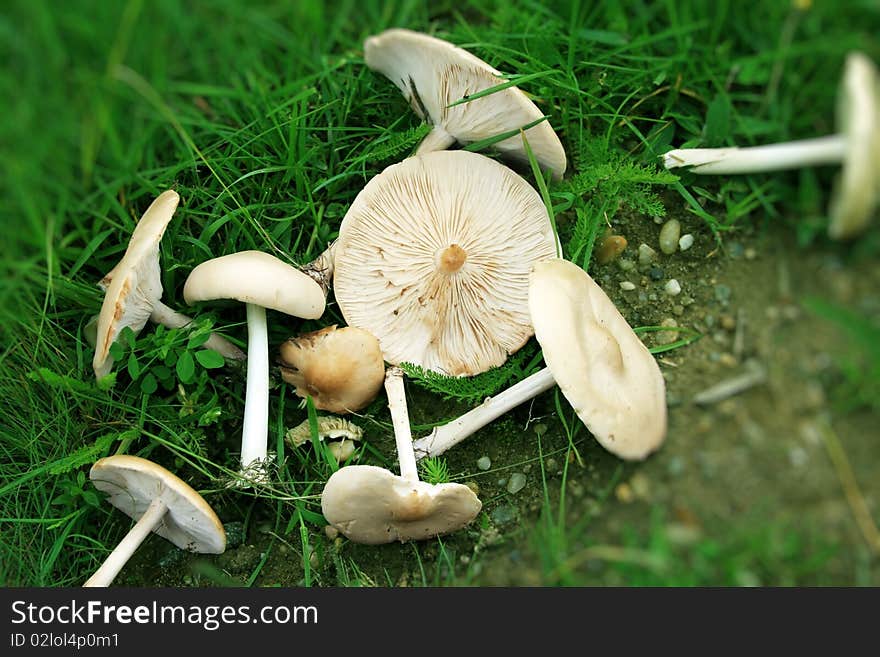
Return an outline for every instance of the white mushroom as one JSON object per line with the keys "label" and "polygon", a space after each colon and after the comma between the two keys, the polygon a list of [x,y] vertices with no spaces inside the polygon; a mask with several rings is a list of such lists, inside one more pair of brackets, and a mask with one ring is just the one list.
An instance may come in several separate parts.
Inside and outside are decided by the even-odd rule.
{"label": "white mushroom", "polygon": [[325,296],[317,283],[297,269],[268,254],[257,251],[243,251],[203,262],[193,269],[184,285],[184,297],[187,303],[219,299],[235,299],[246,304],[248,335],[247,383],[242,436],[241,461],[243,479],[260,482],[266,479],[265,467],[267,455],[269,366],[266,315],[267,308],[305,319],[316,319],[322,315],[325,307]]}
{"label": "white mushroom", "polygon": [[375,398],[382,386],[385,370],[382,352],[378,341],[371,333],[356,327],[346,327],[338,329],[334,325],[284,341],[280,350],[282,379],[295,386],[297,395],[312,398],[316,408],[342,414],[360,410]]}
{"label": "white mushroom", "polygon": [[407,362],[452,376],[472,375],[500,365],[534,334],[527,308],[528,271],[535,262],[555,256],[557,244],[549,217],[538,193],[516,173],[488,157],[462,151],[442,151],[408,158],[375,176],[356,197],[344,219],[345,228],[335,246],[334,291],[339,307],[348,324],[365,329],[378,338],[386,361],[392,364]]}
{"label": "white mushroom", "polygon": [[843,164],[843,169],[829,208],[830,217],[829,236],[835,239],[845,239],[855,236],[866,227],[880,199],[880,77],[874,65],[864,54],[854,52],[847,57],[837,115],[840,131],[834,135],[785,143],[743,148],[700,148],[671,150],[663,155],[666,168],[687,167],[696,174],[733,174],[762,172],[828,164]]}
{"label": "white mushroom", "polygon": [[[113,362],[108,350],[123,328],[129,327],[137,334],[142,330],[148,319],[171,328],[181,328],[191,323],[193,319],[175,311],[160,301],[163,292],[160,275],[159,256],[159,244],[179,202],[179,194],[169,189],[157,197],[142,216],[134,230],[123,258],[98,284],[106,293],[97,321],[93,366],[97,379],[109,373]],[[229,341],[213,333],[203,347],[216,350],[226,358],[243,359],[246,355]]]}
{"label": "white mushroom", "polygon": [[473,520],[482,508],[482,504],[470,488],[462,484],[448,483],[433,485],[419,480],[413,449],[403,382],[403,373],[398,367],[389,368],[385,381],[400,464],[400,476],[375,466],[345,466],[336,471],[328,480],[322,493],[322,511],[329,524],[355,543],[380,544],[396,541],[421,540],[458,530]]}
{"label": "white mushroom", "polygon": [[666,435],[667,417],[664,380],[655,360],[601,288],[577,265],[561,259],[553,259],[535,264],[529,289],[529,304],[537,340],[541,345],[547,367],[448,424],[438,427],[428,436],[414,442],[414,448],[420,457],[438,455],[512,408],[557,384],[582,421],[604,448],[622,458],[632,460],[644,459],[661,445]]}
{"label": "white mushroom", "polygon": [[[399,88],[419,117],[433,124],[433,129],[419,147],[418,153],[444,149],[456,142],[468,144],[531,126],[524,133],[537,161],[545,168],[549,168],[557,178],[561,178],[566,168],[566,156],[560,140],[547,121],[532,125],[545,116],[519,88],[509,87],[466,102],[456,103],[473,95],[504,83],[501,73],[470,53],[448,42],[425,34],[403,29],[391,29],[366,39],[364,46],[365,60],[368,67],[385,75]],[[494,144],[494,148],[513,159],[529,162],[519,133]]]}
{"label": "white mushroom", "polygon": [[108,501],[137,522],[97,570],[85,583],[84,587],[105,587],[110,585],[138,547],[150,532],[155,532],[180,548],[192,552],[218,554],[225,552],[226,540],[225,531],[216,514],[200,494],[168,470],[146,459],[128,455],[115,455],[98,460],[90,469],[90,478],[96,488],[109,495]]}

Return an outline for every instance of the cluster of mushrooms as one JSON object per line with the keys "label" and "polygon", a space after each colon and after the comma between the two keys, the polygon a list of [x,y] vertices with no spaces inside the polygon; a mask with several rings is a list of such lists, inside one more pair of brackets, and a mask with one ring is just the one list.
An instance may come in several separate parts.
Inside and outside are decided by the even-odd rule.
{"label": "cluster of mushrooms", "polygon": [[[248,361],[238,486],[257,486],[269,480],[268,425],[269,365],[266,308],[306,320],[322,317],[330,288],[348,327],[331,326],[287,340],[280,348],[281,377],[318,408],[337,415],[319,418],[320,438],[342,438],[331,451],[343,465],[327,480],[320,499],[326,522],[354,542],[371,544],[424,539],[460,529],[474,519],[483,506],[471,488],[457,483],[430,484],[419,480],[417,459],[440,454],[517,405],[557,385],[600,445],[623,459],[642,460],[662,445],[668,428],[664,381],[656,361],[606,295],[584,270],[560,257],[560,244],[539,193],[512,169],[487,156],[447,147],[510,134],[493,145],[503,158],[525,163],[530,151],[542,168],[561,179],[567,166],[562,144],[536,105],[516,86],[479,94],[500,84],[500,73],[473,55],[438,38],[394,28],[365,40],[365,63],[395,83],[419,116],[434,127],[414,154],[372,178],[352,203],[340,226],[338,239],[316,260],[300,269],[264,252],[244,251],[202,262],[187,277],[182,295],[188,304],[231,298],[245,304],[248,334],[246,354],[217,334],[204,345],[228,358]],[[202,497],[176,476],[147,459],[119,454],[99,460],[89,473],[96,486],[137,523],[86,585],[107,586],[150,530],[187,550],[218,554],[226,548],[222,524]],[[99,378],[111,370],[110,346],[126,325],[137,334],[150,321],[183,328],[193,320],[160,303],[159,243],[180,199],[172,190],[155,199],[137,225],[123,259],[100,283],[106,294],[97,324],[93,369]],[[411,435],[401,362],[451,376],[472,376],[501,365],[534,335],[541,345],[546,367],[458,418],[413,441]],[[347,465],[361,429],[339,416],[363,409],[385,386],[397,447],[400,475],[375,466]],[[671,151],[664,160],[669,167],[698,162],[697,173],[744,172],[750,149]],[[810,162],[827,161],[847,148],[863,147],[859,119],[852,135],[799,146]],[[311,432],[306,422],[286,436],[293,446],[309,441]],[[877,139],[874,135],[872,167],[877,180]],[[854,57],[847,67],[862,69],[864,58]],[[856,168],[867,167],[866,156],[854,155]],[[850,218],[856,211],[849,206],[839,212]],[[821,145],[824,156],[809,155]]]}

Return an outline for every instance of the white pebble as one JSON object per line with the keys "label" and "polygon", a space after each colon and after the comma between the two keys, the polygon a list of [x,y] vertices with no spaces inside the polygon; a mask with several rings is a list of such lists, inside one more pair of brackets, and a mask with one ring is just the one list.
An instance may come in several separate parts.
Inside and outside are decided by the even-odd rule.
{"label": "white pebble", "polygon": [[483,456],[477,460],[477,466],[480,470],[487,471],[491,466],[491,459],[487,456]]}
{"label": "white pebble", "polygon": [[520,491],[526,486],[526,476],[522,473],[513,473],[510,477],[506,487],[508,492],[512,494],[518,493]]}
{"label": "white pebble", "polygon": [[656,251],[647,244],[641,243],[638,248],[638,260],[641,265],[647,265],[653,262],[656,257]]}
{"label": "white pebble", "polygon": [[636,288],[635,284],[629,281],[621,281],[619,284],[621,289],[627,291],[631,291],[635,289]]}
{"label": "white pebble", "polygon": [[681,251],[686,251],[692,246],[694,242],[694,238],[692,234],[684,234],[679,240],[679,247]]}
{"label": "white pebble", "polygon": [[670,279],[664,287],[665,292],[669,295],[674,296],[678,295],[681,291],[681,286],[676,279]]}

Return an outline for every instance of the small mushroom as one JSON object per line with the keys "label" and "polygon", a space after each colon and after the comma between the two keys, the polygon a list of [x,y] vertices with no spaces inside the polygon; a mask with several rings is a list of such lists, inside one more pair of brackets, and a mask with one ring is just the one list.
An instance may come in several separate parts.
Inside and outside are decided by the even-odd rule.
{"label": "small mushroom", "polygon": [[201,495],[170,471],[147,459],[128,455],[115,455],[98,460],[90,469],[90,478],[96,488],[109,495],[108,501],[137,522],[97,570],[85,583],[84,587],[107,587],[111,583],[149,533],[154,532],[182,549],[192,552],[211,554],[224,553],[226,545],[226,533],[216,514]]}
{"label": "small mushroom", "polygon": [[385,381],[396,441],[400,468],[400,476],[375,466],[346,466],[339,469],[328,479],[322,494],[322,511],[329,524],[354,542],[368,544],[382,544],[396,541],[421,540],[458,530],[473,520],[482,508],[481,502],[470,488],[462,484],[448,483],[433,485],[419,480],[411,438],[402,371],[394,366],[388,370]]}
{"label": "small mushroom", "polygon": [[529,288],[529,305],[537,339],[542,346],[546,367],[448,424],[435,428],[430,435],[415,441],[414,450],[422,457],[440,454],[515,406],[557,385],[592,434],[609,451],[626,460],[641,460],[660,447],[666,435],[667,421],[665,383],[656,361],[601,288],[577,265],[561,259],[553,259],[535,264]]}
{"label": "small mushroom", "polygon": [[187,303],[220,299],[234,299],[246,303],[248,336],[247,382],[242,437],[241,462],[243,479],[261,482],[267,478],[265,467],[267,458],[269,369],[266,307],[303,319],[316,319],[322,315],[325,307],[325,297],[319,285],[305,274],[271,255],[257,251],[242,251],[203,262],[194,268],[187,279],[184,288],[184,297]]}
{"label": "small mushroom", "polygon": [[[109,354],[110,347],[124,327],[130,327],[136,334],[142,330],[148,319],[171,328],[181,328],[191,323],[193,319],[175,311],[160,301],[163,292],[160,275],[159,256],[159,244],[179,202],[179,194],[170,189],[157,197],[142,216],[134,230],[123,258],[98,284],[106,294],[94,329],[95,349],[93,368],[98,379],[110,372],[113,361]],[[227,358],[242,359],[246,356],[239,348],[217,334],[213,334],[203,346],[217,351]]]}
{"label": "small mushroom", "polygon": [[870,59],[861,53],[853,52],[847,56],[837,115],[840,132],[834,135],[785,143],[743,148],[700,148],[671,150],[662,156],[666,168],[687,167],[696,174],[733,174],[763,172],[811,166],[842,163],[843,169],[829,206],[830,222],[828,231],[831,238],[840,240],[852,237],[863,231],[880,201],[880,76]]}
{"label": "small mushroom", "polygon": [[360,410],[375,398],[381,388],[384,377],[384,362],[378,340],[367,331],[356,327],[337,329],[336,324],[328,327],[290,339],[283,343],[280,350],[282,379],[296,387],[296,393],[301,397],[312,397],[316,408],[342,414]]}
{"label": "small mushroom", "polygon": [[527,308],[528,272],[535,262],[555,256],[557,243],[547,211],[537,192],[515,172],[488,157],[464,151],[443,151],[410,157],[375,176],[356,197],[343,221],[345,227],[335,245],[334,289],[337,303],[348,324],[367,330],[379,340],[385,360],[394,365],[407,362],[452,376],[469,376],[500,365],[534,334]]}
{"label": "small mushroom", "polygon": [[[505,83],[502,74],[474,55],[448,42],[425,34],[404,29],[390,29],[366,39],[364,46],[365,61],[368,67],[385,75],[400,89],[418,116],[433,125],[433,129],[420,146],[417,153],[446,149],[457,141],[465,145],[526,127],[545,116],[524,93],[514,86],[469,100],[470,96]],[[566,155],[560,140],[548,122],[544,121],[525,130],[524,134],[537,161],[560,179],[566,168]],[[522,162],[528,162],[522,137],[518,134],[495,143],[494,147],[504,155]]]}
{"label": "small mushroom", "polygon": [[[362,439],[363,431],[360,427],[343,418],[324,416],[318,416],[317,421],[317,427],[318,439],[327,443],[327,447],[337,462],[343,462],[352,456],[356,449],[355,444]],[[305,420],[300,424],[286,432],[285,439],[290,446],[296,448],[311,439],[311,429],[309,420]]]}

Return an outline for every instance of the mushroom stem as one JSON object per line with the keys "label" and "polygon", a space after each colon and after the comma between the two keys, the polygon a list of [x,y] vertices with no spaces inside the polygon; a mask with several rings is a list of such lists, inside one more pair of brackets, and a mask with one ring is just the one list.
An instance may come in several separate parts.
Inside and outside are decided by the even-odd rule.
{"label": "mushroom stem", "polygon": [[388,398],[389,409],[391,413],[400,469],[400,477],[412,481],[419,480],[412,439],[403,379],[403,371],[397,366],[388,369],[385,376],[385,387]]}
{"label": "mushroom stem", "polygon": [[824,137],[751,147],[707,148],[679,149],[667,151],[663,156],[664,166],[668,169],[680,167],[691,167],[690,171],[699,174],[735,174],[764,172],[820,165],[835,164],[842,162],[846,155],[846,138],[841,133]]}
{"label": "mushroom stem", "polygon": [[[153,308],[150,318],[154,323],[173,329],[186,327],[193,322],[192,318],[171,308],[158,300]],[[209,338],[203,346],[218,352],[225,358],[239,360],[244,360],[247,356],[242,350],[221,336],[212,332]]]}
{"label": "mushroom stem", "polygon": [[162,520],[168,508],[165,502],[159,498],[155,498],[150,504],[140,518],[94,574],[84,583],[83,587],[107,587],[112,583],[117,575],[144,540]]}
{"label": "mushroom stem", "polygon": [[417,148],[415,154],[418,155],[430,152],[445,150],[451,146],[456,142],[456,138],[437,125],[435,125],[432,130],[422,141]]}
{"label": "mushroom stem", "polygon": [[241,458],[242,469],[245,470],[256,461],[263,461],[267,458],[269,386],[268,340],[265,308],[257,304],[247,303],[246,307],[248,335],[248,352],[246,380],[246,393],[242,435]]}
{"label": "mushroom stem", "polygon": [[439,455],[460,442],[490,422],[522,403],[552,388],[556,384],[550,369],[546,367],[493,397],[488,398],[479,406],[446,424],[436,427],[428,436],[418,439],[411,444],[419,459]]}

